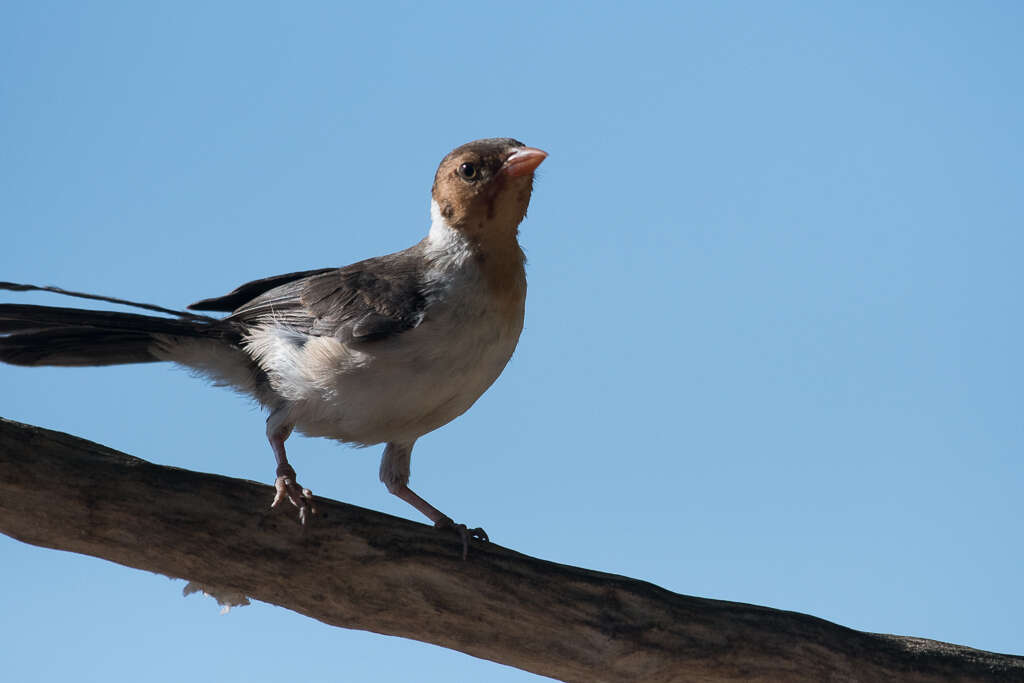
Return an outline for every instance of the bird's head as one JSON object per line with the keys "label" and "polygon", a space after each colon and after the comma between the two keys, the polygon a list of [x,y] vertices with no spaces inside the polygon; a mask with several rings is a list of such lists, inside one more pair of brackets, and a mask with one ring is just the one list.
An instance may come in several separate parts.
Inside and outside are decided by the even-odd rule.
{"label": "bird's head", "polygon": [[441,218],[447,226],[462,233],[474,243],[482,246],[515,238],[519,224],[526,215],[532,191],[534,171],[546,157],[547,153],[510,138],[493,138],[473,141],[456,148],[442,160],[436,174],[432,191],[434,220]]}

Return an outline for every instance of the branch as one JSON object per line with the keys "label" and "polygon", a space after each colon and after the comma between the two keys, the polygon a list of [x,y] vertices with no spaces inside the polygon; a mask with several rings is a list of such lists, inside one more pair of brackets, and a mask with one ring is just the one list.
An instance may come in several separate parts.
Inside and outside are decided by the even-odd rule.
{"label": "branch", "polygon": [[427,526],[326,499],[317,499],[318,514],[303,532],[290,512],[266,512],[272,488],[251,482],[157,465],[66,434],[0,419],[0,531],[27,543],[101,557],[120,564],[182,578],[287,608],[329,624],[420,640],[565,681],[865,681],[986,681],[1024,679],[1024,657],[996,654],[923,639],[858,632],[808,615],[750,605],[678,595],[639,580],[542,561],[492,544],[474,543],[465,562],[456,538]]}

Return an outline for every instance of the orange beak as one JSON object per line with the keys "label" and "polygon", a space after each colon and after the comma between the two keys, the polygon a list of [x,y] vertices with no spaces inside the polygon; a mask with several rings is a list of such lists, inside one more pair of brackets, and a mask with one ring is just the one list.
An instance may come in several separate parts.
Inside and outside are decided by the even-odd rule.
{"label": "orange beak", "polygon": [[502,168],[503,172],[512,177],[519,177],[532,173],[544,160],[549,154],[539,149],[528,147],[524,147],[516,150],[505,162]]}

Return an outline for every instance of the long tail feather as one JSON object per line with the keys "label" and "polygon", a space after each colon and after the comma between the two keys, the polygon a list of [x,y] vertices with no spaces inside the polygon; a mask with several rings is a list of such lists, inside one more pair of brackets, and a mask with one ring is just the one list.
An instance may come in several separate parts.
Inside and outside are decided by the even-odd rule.
{"label": "long tail feather", "polygon": [[87,326],[112,330],[131,330],[149,332],[160,332],[170,334],[188,334],[219,320],[209,318],[201,321],[183,320],[129,313],[22,304],[0,304],[0,333],[8,333],[23,330],[37,330],[55,327]]}
{"label": "long tail feather", "polygon": [[20,365],[86,366],[152,362],[168,358],[154,353],[155,344],[171,338],[198,338],[234,345],[240,338],[240,331],[231,324],[214,318],[183,313],[180,318],[173,318],[118,312],[20,304],[0,304],[0,361]]}
{"label": "long tail feather", "polygon": [[211,317],[184,311],[164,308],[160,306],[111,297],[73,291],[53,286],[40,286],[28,284],[5,282],[0,282],[0,289],[11,291],[45,291],[80,298],[120,304],[175,316],[181,318],[195,320],[217,320]]}
{"label": "long tail feather", "polygon": [[31,366],[95,366],[155,362],[159,360],[151,351],[154,339],[151,335],[140,332],[124,332],[83,328],[64,328],[25,333],[0,338],[0,361],[14,365]]}

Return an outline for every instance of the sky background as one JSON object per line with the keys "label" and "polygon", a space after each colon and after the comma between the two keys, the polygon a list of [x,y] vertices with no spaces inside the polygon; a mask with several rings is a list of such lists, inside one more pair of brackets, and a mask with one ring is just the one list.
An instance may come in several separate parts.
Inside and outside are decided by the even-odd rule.
{"label": "sky background", "polygon": [[[530,285],[525,332],[505,373],[469,413],[417,443],[412,487],[457,520],[485,527],[495,542],[540,558],[645,579],[675,592],[807,612],[857,629],[930,638],[1023,655],[1024,443],[1021,291],[1024,286],[1024,5],[1012,2],[952,2],[480,3],[38,2],[0,3],[0,280],[47,284],[178,307],[262,276],[350,262],[408,247],[426,233],[430,184],[438,161],[453,147],[478,137],[511,136],[548,151],[522,232]],[[531,681],[539,677],[434,646],[328,626],[277,607],[257,603],[222,616],[211,598],[180,596],[184,582],[0,537],[0,656],[11,681]],[[0,367],[0,415],[91,439],[154,462],[271,483],[275,467],[258,407],[168,365],[86,369]],[[324,440],[292,437],[288,450],[302,482],[318,494],[421,521],[377,481],[380,447],[359,451]],[[3,294],[3,300],[79,306],[59,296]]]}

